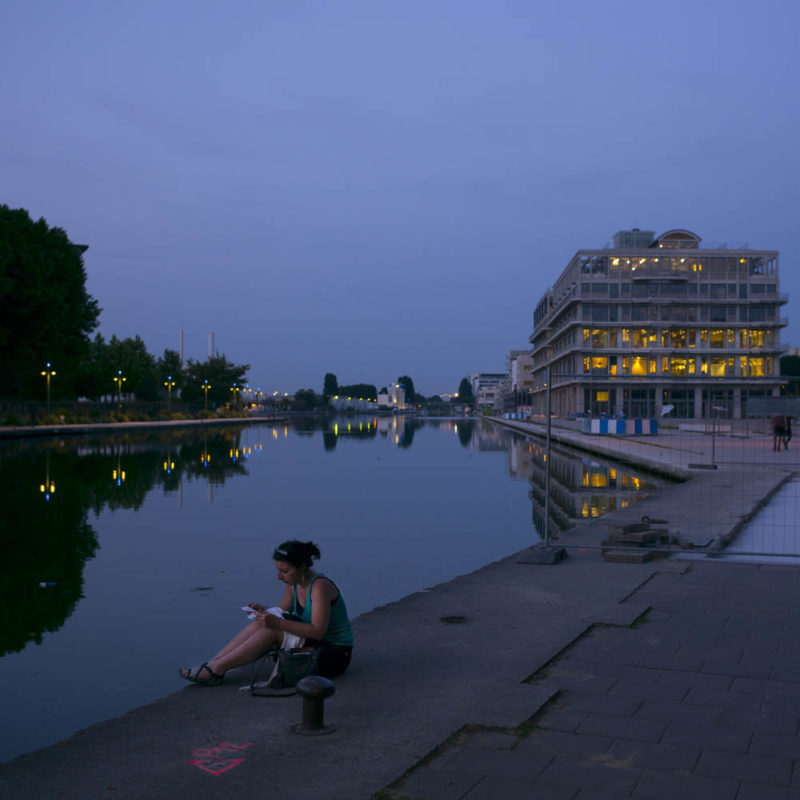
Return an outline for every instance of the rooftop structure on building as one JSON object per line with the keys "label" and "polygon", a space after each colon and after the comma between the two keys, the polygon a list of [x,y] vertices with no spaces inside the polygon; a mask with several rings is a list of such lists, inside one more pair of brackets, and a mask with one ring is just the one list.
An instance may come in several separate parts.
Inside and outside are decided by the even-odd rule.
{"label": "rooftop structure on building", "polygon": [[748,399],[779,394],[780,329],[788,323],[779,310],[788,299],[779,292],[778,251],[700,247],[701,237],[686,229],[673,229],[659,236],[635,228],[615,233],[613,248],[577,251],[551,289],[544,293],[534,311],[531,341],[533,413],[544,413],[548,371],[551,375],[552,409],[557,415],[581,414],[638,417],[668,415],[679,418],[700,418],[714,414],[738,418],[746,415]]}

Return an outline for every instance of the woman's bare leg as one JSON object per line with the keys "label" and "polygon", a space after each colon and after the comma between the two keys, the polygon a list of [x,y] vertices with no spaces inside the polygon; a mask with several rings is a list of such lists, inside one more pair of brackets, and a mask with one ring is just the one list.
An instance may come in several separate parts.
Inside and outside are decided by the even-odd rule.
{"label": "woman's bare leg", "polygon": [[[243,629],[214,656],[206,662],[209,669],[218,675],[223,675],[230,669],[253,662],[275,645],[280,646],[283,640],[283,632],[276,629],[268,629],[254,621]],[[212,677],[207,670],[199,669],[182,669],[180,674],[185,677],[190,674],[198,675],[199,682],[206,682]]]}
{"label": "woman's bare leg", "polygon": [[260,630],[264,631],[264,627],[253,621],[246,626],[235,636],[216,654],[209,661],[209,663],[220,659],[230,652],[236,649],[255,633]]}
{"label": "woman's bare leg", "polygon": [[230,669],[248,664],[253,662],[275,645],[280,645],[283,641],[283,632],[276,629],[270,629],[258,626],[256,630],[232,649],[228,648],[225,652],[208,661],[209,669],[218,674],[223,675]]}

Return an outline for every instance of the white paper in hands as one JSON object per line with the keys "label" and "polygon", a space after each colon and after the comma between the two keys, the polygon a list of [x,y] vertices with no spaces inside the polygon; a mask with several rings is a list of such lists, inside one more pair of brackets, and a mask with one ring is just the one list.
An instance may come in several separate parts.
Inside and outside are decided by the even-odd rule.
{"label": "white paper in hands", "polygon": [[[244,605],[240,608],[247,614],[248,619],[252,620],[255,619],[257,612],[255,609],[248,605]],[[279,607],[272,607],[265,609],[266,613],[272,614],[276,616],[283,617],[284,611]]]}

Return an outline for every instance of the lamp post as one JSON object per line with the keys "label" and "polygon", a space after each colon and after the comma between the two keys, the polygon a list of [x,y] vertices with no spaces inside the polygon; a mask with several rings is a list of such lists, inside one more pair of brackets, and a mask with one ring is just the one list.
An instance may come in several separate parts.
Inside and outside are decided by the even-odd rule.
{"label": "lamp post", "polygon": [[167,380],[164,382],[164,386],[168,389],[168,411],[171,411],[171,394],[172,388],[177,384],[173,381],[171,376],[167,376]]}
{"label": "lamp post", "polygon": [[55,369],[54,371],[50,362],[46,362],[46,370],[41,372],[41,375],[46,377],[47,395],[47,414],[50,415],[50,385],[51,377],[56,375]]}
{"label": "lamp post", "polygon": [[238,387],[237,383],[234,383],[230,390],[233,394],[234,400],[234,410],[238,411],[238,398],[240,390],[240,387]]}
{"label": "lamp post", "polygon": [[208,408],[208,392],[211,387],[211,385],[206,378],[203,382],[202,387],[205,396],[204,401],[205,399],[205,410],[207,414]]}
{"label": "lamp post", "polygon": [[126,378],[122,375],[122,370],[118,370],[117,375],[112,380],[117,384],[118,396],[118,403],[121,408],[121,389],[122,383],[126,382]]}

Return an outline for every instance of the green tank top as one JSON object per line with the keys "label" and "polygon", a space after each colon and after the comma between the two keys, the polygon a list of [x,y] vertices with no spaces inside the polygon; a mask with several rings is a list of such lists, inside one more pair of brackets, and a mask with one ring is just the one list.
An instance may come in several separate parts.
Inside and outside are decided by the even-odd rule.
{"label": "green tank top", "polygon": [[[341,591],[333,584],[338,591],[338,595],[331,605],[328,627],[323,639],[327,643],[339,646],[353,646],[353,637],[351,625],[344,600]],[[311,592],[314,581],[318,578],[329,578],[320,572],[314,577],[309,585],[305,607],[301,607],[298,603],[297,594],[297,586],[294,587],[292,613],[298,616],[304,622],[310,624],[312,620],[312,607]]]}

